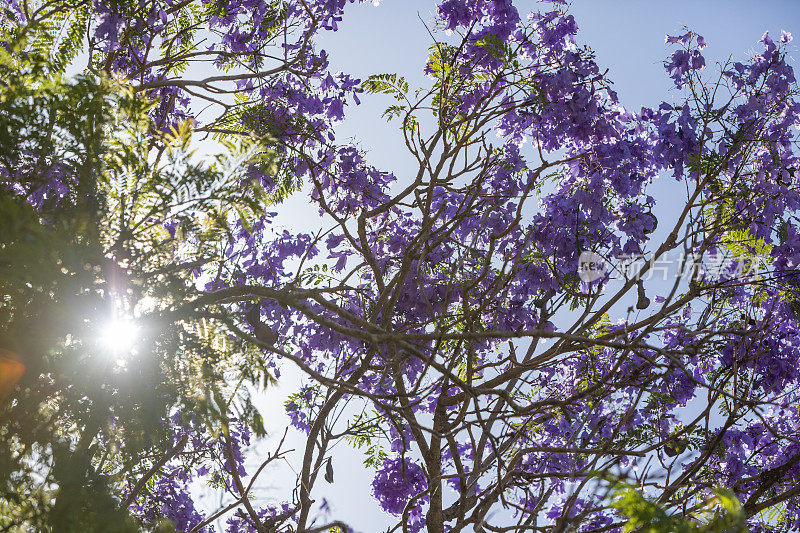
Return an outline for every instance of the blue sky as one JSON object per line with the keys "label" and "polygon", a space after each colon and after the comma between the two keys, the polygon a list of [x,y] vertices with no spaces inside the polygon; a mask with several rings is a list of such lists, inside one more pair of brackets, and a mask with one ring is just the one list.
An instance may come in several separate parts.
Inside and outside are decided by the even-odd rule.
{"label": "blue sky", "polygon": [[[682,1],[660,2],[625,0],[575,0],[571,8],[581,30],[578,36],[579,45],[588,44],[596,51],[598,65],[607,69],[623,104],[630,109],[637,110],[644,105],[656,107],[662,100],[670,101],[680,96],[663,70],[662,62],[669,50],[664,43],[665,34],[678,32],[685,26],[703,35],[710,46],[704,51],[710,69],[715,67],[714,62],[729,58],[742,59],[750,52],[760,49],[759,39],[765,30],[779,36],[782,29],[795,33],[794,50],[800,43],[800,0],[760,1]],[[326,36],[318,43],[331,54],[333,70],[341,70],[363,78],[371,74],[389,72],[404,75],[413,86],[426,85],[422,70],[431,41],[422,21],[430,23],[435,7],[434,0],[384,0],[379,8],[369,3],[349,6],[338,32]],[[371,473],[364,470],[358,454],[340,448],[335,451],[336,483],[330,486],[321,481],[316,497],[329,500],[335,516],[351,523],[358,531],[375,532],[386,524],[370,494]],[[379,116],[390,101],[377,97],[364,97],[362,106],[349,106],[347,120],[338,127],[340,142],[350,138],[370,153],[372,163],[401,177],[412,168],[401,138],[394,125],[386,124]],[[262,404],[268,423],[279,437],[284,419],[281,395],[290,391],[297,379],[290,371],[275,390],[269,391]],[[306,197],[298,194],[283,206],[281,222],[288,225],[309,224],[310,214]],[[287,479],[294,479],[289,469],[271,474],[262,486],[268,496],[280,497]],[[521,12],[548,7],[533,0],[518,0],[516,4]],[[290,447],[300,448],[302,438],[290,438]],[[800,68],[796,52],[795,68]]]}

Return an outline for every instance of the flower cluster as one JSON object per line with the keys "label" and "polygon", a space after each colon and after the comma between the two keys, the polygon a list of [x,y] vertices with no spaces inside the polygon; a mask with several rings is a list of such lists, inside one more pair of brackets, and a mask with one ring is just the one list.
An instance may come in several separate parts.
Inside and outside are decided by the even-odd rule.
{"label": "flower cluster", "polygon": [[427,487],[427,478],[421,466],[410,460],[401,457],[384,461],[372,483],[373,493],[383,509],[387,512],[396,516],[407,516],[410,531],[416,532],[421,530],[424,526],[421,504],[425,502],[424,492]]}

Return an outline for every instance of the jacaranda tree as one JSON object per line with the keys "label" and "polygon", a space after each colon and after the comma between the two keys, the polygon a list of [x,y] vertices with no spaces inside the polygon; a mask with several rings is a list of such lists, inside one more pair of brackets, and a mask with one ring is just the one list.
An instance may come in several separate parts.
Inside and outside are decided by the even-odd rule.
{"label": "jacaranda tree", "polygon": [[[520,13],[511,0],[443,0],[435,4],[426,86],[412,87],[400,74],[378,73],[364,80],[331,71],[317,38],[338,28],[346,0],[19,1],[3,2],[0,76],[0,395],[0,527],[13,531],[347,531],[351,526],[326,512],[321,488],[335,480],[334,446],[357,447],[374,474],[369,504],[397,519],[393,531],[800,531],[800,176],[798,85],[787,57],[792,35],[762,36],[757,53],[743,61],[706,66],[703,37],[687,29],[665,39],[672,49],[664,65],[678,92],[679,105],[658,102],[637,112],[626,109],[590,49],[576,45],[577,25],[563,2],[542,3],[540,12]],[[336,140],[336,124],[361,97],[384,101],[415,167],[401,176],[374,167],[359,147]],[[266,388],[288,364],[304,375],[285,407],[305,446],[298,453],[250,448],[266,431],[281,434],[253,406],[251,392]],[[295,489],[267,504],[253,489],[275,462],[294,459]],[[292,194],[303,195],[319,229],[285,228],[270,208]],[[133,344],[97,341],[97,326],[112,317],[133,322],[140,332]],[[193,151],[192,137],[212,134],[224,152],[214,157]],[[197,505],[195,487],[206,484],[221,492],[219,509]]]}

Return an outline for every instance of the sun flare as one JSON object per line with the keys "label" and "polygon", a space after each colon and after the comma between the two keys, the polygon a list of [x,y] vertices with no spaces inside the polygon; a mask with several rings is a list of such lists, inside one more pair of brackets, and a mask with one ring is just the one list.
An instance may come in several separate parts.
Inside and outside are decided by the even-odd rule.
{"label": "sun flare", "polygon": [[100,338],[103,345],[117,353],[123,353],[129,351],[133,346],[138,338],[139,328],[132,320],[124,318],[115,318],[103,328]]}

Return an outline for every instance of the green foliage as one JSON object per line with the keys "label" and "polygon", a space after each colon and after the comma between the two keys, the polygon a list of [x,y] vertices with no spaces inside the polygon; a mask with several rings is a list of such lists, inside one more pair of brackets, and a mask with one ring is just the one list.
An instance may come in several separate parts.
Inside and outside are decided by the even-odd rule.
{"label": "green foliage", "polygon": [[419,128],[418,120],[412,111],[408,94],[410,87],[407,81],[403,77],[396,74],[380,74],[371,76],[362,83],[361,88],[368,94],[382,94],[391,96],[400,103],[388,106],[381,116],[390,121],[397,118],[402,119],[402,128],[408,133],[413,135]]}
{"label": "green foliage", "polygon": [[[273,381],[262,354],[234,339],[229,327],[238,320],[225,315],[203,316],[176,311],[197,294],[196,271],[202,267],[223,275],[225,251],[233,230],[250,226],[276,197],[257,183],[258,170],[267,173],[274,168],[274,155],[259,138],[245,138],[225,144],[227,152],[207,162],[198,162],[193,147],[191,123],[184,123],[167,133],[156,133],[149,116],[153,104],[121,81],[91,75],[68,80],[54,73],[62,67],[52,55],[34,53],[19,41],[0,51],[0,185],[0,348],[17,355],[25,369],[10,398],[0,398],[0,439],[9,445],[0,448],[0,528],[6,530],[65,531],[139,531],[138,526],[119,505],[120,489],[141,476],[151,463],[141,458],[162,453],[170,441],[162,421],[177,409],[198,413],[212,427],[224,426],[231,410],[261,436],[265,426],[243,383],[250,382],[265,386]],[[142,331],[134,351],[120,359],[98,340],[105,323],[115,315],[136,316]],[[176,225],[171,235],[168,222]]]}
{"label": "green foliage", "polygon": [[409,90],[409,85],[404,77],[389,73],[373,75],[362,83],[362,89],[366,92],[372,94],[387,94],[392,96],[396,99],[401,101],[406,99],[406,96]]}
{"label": "green foliage", "polygon": [[360,450],[364,455],[364,459],[363,464],[368,468],[379,468],[388,456],[380,438],[384,435],[381,428],[386,426],[388,420],[376,411],[369,413],[363,411],[350,422],[349,421],[346,440],[352,447]]}
{"label": "green foliage", "polygon": [[26,24],[21,26],[16,23],[16,17],[10,12],[4,14],[0,12],[0,40],[21,45],[21,49],[15,51],[16,54],[39,57],[45,60],[44,65],[49,76],[62,76],[79,55],[84,45],[93,4],[85,0],[74,2],[53,1],[49,2],[27,2],[27,8],[32,17]]}
{"label": "green foliage", "polygon": [[[102,526],[102,531],[133,531],[137,528],[117,506],[109,491],[108,478],[92,467],[92,437],[106,430],[110,413],[124,421],[130,454],[140,448],[147,427],[157,427],[157,414],[165,410],[158,393],[168,400],[175,397],[167,391],[157,363],[136,368],[138,376],[109,372],[107,354],[96,348],[97,318],[107,313],[107,290],[111,266],[104,252],[101,222],[107,203],[103,189],[108,136],[107,128],[125,100],[114,95],[112,81],[86,77],[71,82],[43,75],[50,70],[42,57],[0,57],[5,84],[0,91],[0,195],[0,299],[0,347],[17,354],[26,369],[11,401],[0,404],[0,437],[12,446],[0,450],[0,484],[3,494],[16,495],[3,500],[5,527],[21,524],[42,532],[52,524],[59,524],[62,531],[95,531]],[[146,393],[129,387],[132,377],[151,387]],[[7,179],[13,180],[17,191],[9,190]],[[55,189],[65,191],[59,202]],[[37,209],[25,201],[25,197],[38,204]]]}
{"label": "green foliage", "polygon": [[515,54],[510,45],[501,39],[490,33],[488,33],[475,43],[476,45],[495,58],[498,59],[509,62],[515,62]]}
{"label": "green foliage", "polygon": [[748,531],[745,514],[739,501],[731,490],[723,488],[715,488],[708,497],[687,516],[669,514],[661,507],[647,500],[636,488],[624,483],[617,483],[613,489],[611,506],[628,519],[623,528],[623,532],[662,533],[730,533]]}
{"label": "green foliage", "polygon": [[439,82],[443,82],[455,71],[455,62],[458,55],[457,48],[440,43],[431,48],[427,68],[431,75]]}

